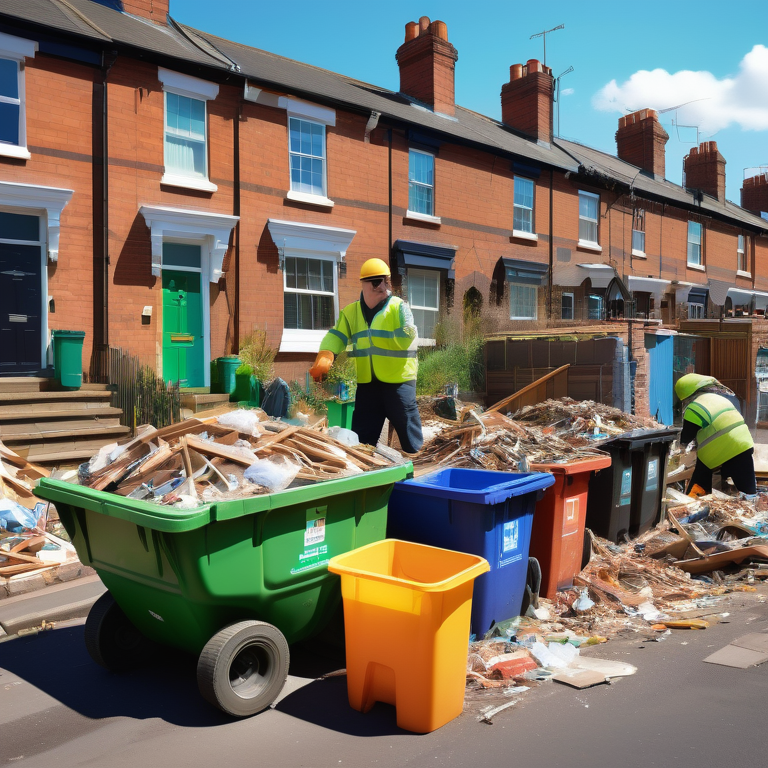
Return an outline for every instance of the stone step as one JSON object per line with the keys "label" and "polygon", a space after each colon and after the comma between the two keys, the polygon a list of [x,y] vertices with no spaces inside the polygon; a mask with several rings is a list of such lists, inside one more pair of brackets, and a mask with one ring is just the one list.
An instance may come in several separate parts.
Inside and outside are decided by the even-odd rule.
{"label": "stone step", "polygon": [[225,394],[211,394],[207,393],[195,394],[189,394],[181,393],[181,407],[190,409],[193,413],[197,413],[206,410],[219,407],[229,403],[229,395]]}
{"label": "stone step", "polygon": [[130,428],[120,424],[118,418],[109,418],[105,419],[90,419],[78,421],[61,421],[9,424],[0,425],[0,440],[10,447],[19,442],[28,443],[61,438],[74,438],[79,439],[86,436],[97,435],[109,436],[113,439],[119,439],[130,434]]}
{"label": "stone step", "polygon": [[86,400],[107,400],[111,398],[112,392],[106,389],[84,390],[79,390],[44,391],[22,392],[6,392],[0,393],[0,405],[19,402],[81,401]]}
{"label": "stone step", "polygon": [[0,397],[0,422],[15,421],[28,421],[33,418],[36,423],[45,419],[70,418],[86,418],[90,419],[114,416],[120,416],[123,411],[119,408],[112,407],[102,402],[86,402],[80,401],[41,403],[33,404],[4,405]]}

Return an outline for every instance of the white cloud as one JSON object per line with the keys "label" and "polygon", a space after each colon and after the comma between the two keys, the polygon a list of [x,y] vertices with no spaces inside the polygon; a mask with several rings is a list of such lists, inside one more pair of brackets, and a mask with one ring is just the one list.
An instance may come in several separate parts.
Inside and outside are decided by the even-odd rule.
{"label": "white cloud", "polygon": [[718,79],[710,72],[684,70],[673,73],[661,69],[638,71],[620,85],[613,79],[593,96],[592,103],[597,110],[623,114],[647,107],[659,110],[698,100],[677,110],[677,120],[680,124],[697,125],[702,133],[710,135],[735,123],[745,130],[768,130],[768,47],[756,45],[740,62],[739,71],[734,77]]}
{"label": "white cloud", "polygon": [[565,88],[560,91],[560,95],[563,96],[569,96],[573,94],[574,94],[575,90],[574,88]]}

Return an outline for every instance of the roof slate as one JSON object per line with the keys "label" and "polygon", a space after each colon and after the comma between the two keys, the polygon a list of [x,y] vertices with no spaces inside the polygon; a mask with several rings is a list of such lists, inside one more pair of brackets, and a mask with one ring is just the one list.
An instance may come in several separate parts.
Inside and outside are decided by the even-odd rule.
{"label": "roof slate", "polygon": [[768,222],[761,218],[752,214],[729,201],[721,202],[705,193],[700,205],[696,205],[696,196],[692,191],[665,179],[656,178],[643,170],[614,156],[572,141],[556,139],[555,143],[575,158],[584,169],[595,171],[600,174],[608,176],[635,189],[639,192],[661,197],[679,204],[699,207],[706,212],[737,219],[743,223],[768,231]]}

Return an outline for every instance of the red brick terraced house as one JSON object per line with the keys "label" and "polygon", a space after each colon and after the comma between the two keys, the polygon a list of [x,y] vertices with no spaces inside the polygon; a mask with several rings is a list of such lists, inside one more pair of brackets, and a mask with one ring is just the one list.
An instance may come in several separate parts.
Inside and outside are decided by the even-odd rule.
{"label": "red brick terraced house", "polygon": [[445,23],[424,18],[406,25],[404,40],[395,53],[401,87],[397,93],[196,30],[174,21],[165,0],[5,0],[0,5],[0,320],[0,376],[50,376],[52,329],[84,330],[84,368],[109,347],[122,348],[188,389],[210,387],[210,361],[238,350],[240,339],[254,328],[266,329],[282,378],[303,380],[325,332],[343,306],[359,296],[359,266],[371,256],[390,261],[396,289],[411,303],[423,343],[433,343],[437,318],[471,303],[494,318],[496,332],[539,333],[543,330],[638,323],[638,334],[700,320],[721,325],[728,317],[760,318],[768,306],[768,231],[757,181],[745,183],[745,209],[725,200],[725,161],[713,141],[692,149],[685,162],[685,187],[665,180],[664,146],[668,138],[653,110],[642,110],[619,119],[616,157],[552,135],[553,73],[536,60],[511,65],[508,82],[500,82],[501,120],[477,114],[454,103],[454,72],[458,57]]}

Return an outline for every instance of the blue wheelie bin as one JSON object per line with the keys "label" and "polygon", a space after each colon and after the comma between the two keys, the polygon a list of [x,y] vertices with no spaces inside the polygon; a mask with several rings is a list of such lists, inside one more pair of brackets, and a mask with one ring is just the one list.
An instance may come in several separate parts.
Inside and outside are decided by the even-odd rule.
{"label": "blue wheelie bin", "polygon": [[464,552],[484,557],[490,563],[490,571],[476,579],[472,608],[471,632],[481,637],[493,624],[519,615],[525,591],[532,523],[535,506],[543,491],[555,482],[553,475],[545,472],[514,473],[475,469],[448,468],[420,477],[396,483],[390,498],[387,531],[388,537]]}

